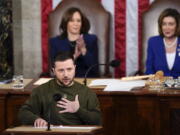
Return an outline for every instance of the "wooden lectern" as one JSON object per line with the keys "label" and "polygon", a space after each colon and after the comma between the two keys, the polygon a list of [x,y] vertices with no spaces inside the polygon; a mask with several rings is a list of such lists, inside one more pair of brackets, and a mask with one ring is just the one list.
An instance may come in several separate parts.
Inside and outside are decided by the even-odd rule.
{"label": "wooden lectern", "polygon": [[10,128],[6,129],[3,133],[3,135],[37,135],[41,134],[42,135],[42,134],[49,135],[103,135],[103,128],[100,126],[61,126],[51,127],[51,131],[47,131],[46,129],[48,128],[44,127],[46,128],[38,128],[27,126],[20,126],[18,127]]}

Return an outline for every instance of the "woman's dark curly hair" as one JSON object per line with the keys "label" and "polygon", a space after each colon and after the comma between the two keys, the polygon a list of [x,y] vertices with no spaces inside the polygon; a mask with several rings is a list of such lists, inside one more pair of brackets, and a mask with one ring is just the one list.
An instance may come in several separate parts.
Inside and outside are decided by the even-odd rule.
{"label": "woman's dark curly hair", "polygon": [[84,34],[88,33],[89,29],[90,29],[90,25],[89,21],[81,11],[81,10],[75,7],[71,7],[73,8],[69,8],[65,13],[62,18],[62,20],[59,28],[60,30],[61,31],[62,31],[61,37],[64,38],[68,37],[67,36],[67,26],[68,22],[72,19],[74,13],[77,12],[79,13],[81,17],[82,25],[80,30],[80,34]]}

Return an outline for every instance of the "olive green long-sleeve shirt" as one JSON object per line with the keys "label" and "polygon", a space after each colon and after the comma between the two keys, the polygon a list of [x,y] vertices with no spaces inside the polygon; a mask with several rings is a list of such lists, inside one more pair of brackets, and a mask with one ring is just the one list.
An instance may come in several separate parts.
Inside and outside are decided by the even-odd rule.
{"label": "olive green long-sleeve shirt", "polygon": [[[19,114],[18,116],[21,123],[21,124],[26,125],[33,125],[35,120],[39,117],[48,121],[50,115],[50,123],[54,125],[100,125],[101,123],[101,115],[99,106],[99,102],[95,93],[93,92],[87,87],[77,82],[74,82],[73,86],[67,87],[58,85],[55,79],[52,80],[34,89],[33,90],[29,100],[27,100],[25,104],[20,108]],[[53,98],[53,95],[58,93],[66,97],[68,100],[73,101],[75,100],[75,96],[78,95],[79,103],[80,103],[80,107],[76,113],[61,113],[60,115],[59,111],[64,109],[56,106],[56,103]]]}

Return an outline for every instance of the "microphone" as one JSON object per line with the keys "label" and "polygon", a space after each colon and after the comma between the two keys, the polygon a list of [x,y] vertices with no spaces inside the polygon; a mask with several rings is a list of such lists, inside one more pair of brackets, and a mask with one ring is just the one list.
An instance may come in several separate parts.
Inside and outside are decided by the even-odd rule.
{"label": "microphone", "polygon": [[100,66],[105,65],[110,66],[114,68],[119,66],[120,65],[120,61],[116,59],[109,62],[110,63],[102,64],[95,64],[89,67],[85,74],[84,81],[83,81],[85,86],[86,84],[87,86],[87,77],[88,73],[92,70],[91,69],[97,66]]}
{"label": "microphone", "polygon": [[59,101],[60,99],[61,101],[62,95],[58,93],[57,93],[53,95],[53,98],[55,102]]}
{"label": "microphone", "polygon": [[114,68],[119,66],[120,65],[120,61],[118,60],[112,60],[109,64],[110,66]]}
{"label": "microphone", "polygon": [[[61,100],[62,96],[61,94],[57,93],[53,95],[53,98],[56,103],[57,101]],[[51,123],[50,119],[50,114],[51,116],[50,111],[49,109],[48,120],[47,131],[51,131],[50,126],[50,121]],[[50,102],[50,104],[49,107],[51,104]]]}

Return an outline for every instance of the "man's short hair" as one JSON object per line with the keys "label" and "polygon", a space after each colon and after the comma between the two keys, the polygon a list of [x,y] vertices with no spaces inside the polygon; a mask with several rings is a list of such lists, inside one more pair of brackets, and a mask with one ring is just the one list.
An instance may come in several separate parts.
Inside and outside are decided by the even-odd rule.
{"label": "man's short hair", "polygon": [[55,65],[55,62],[61,61],[62,62],[69,59],[73,59],[72,60],[75,65],[75,61],[72,53],[68,51],[61,51],[57,53],[52,64],[53,69]]}

